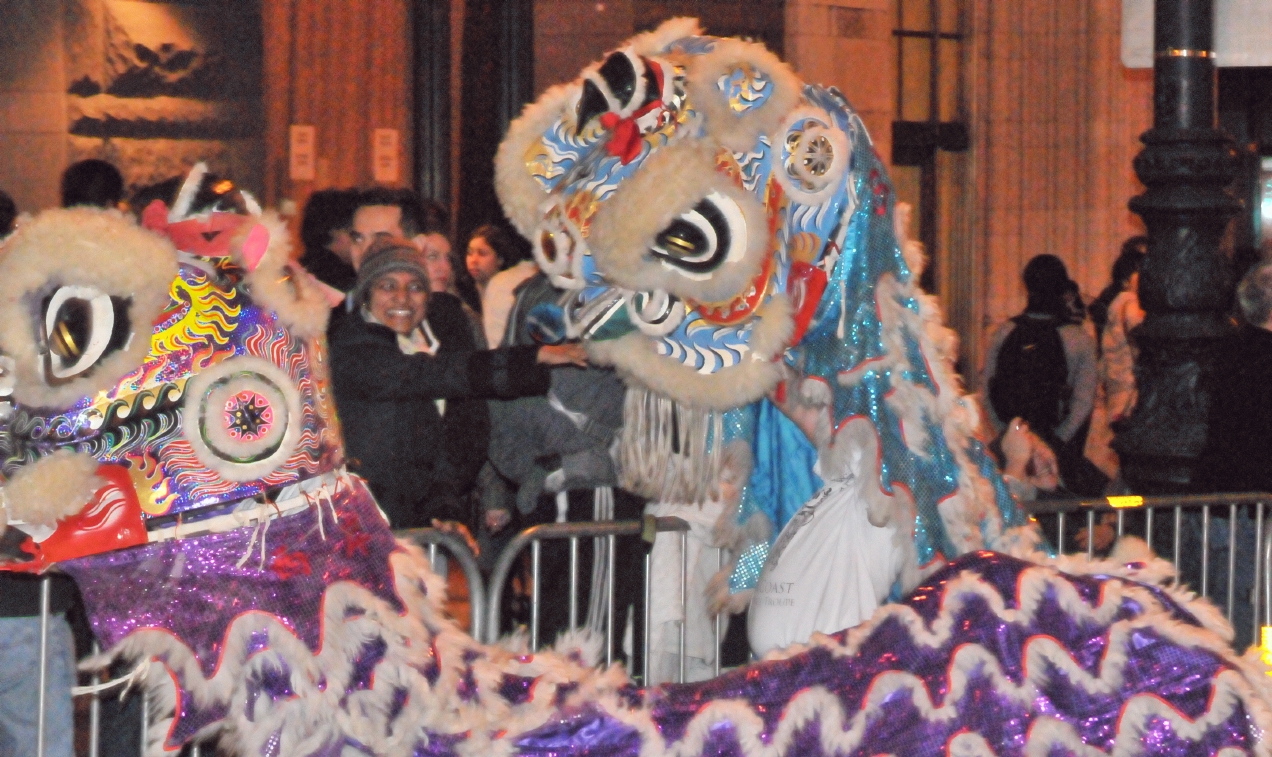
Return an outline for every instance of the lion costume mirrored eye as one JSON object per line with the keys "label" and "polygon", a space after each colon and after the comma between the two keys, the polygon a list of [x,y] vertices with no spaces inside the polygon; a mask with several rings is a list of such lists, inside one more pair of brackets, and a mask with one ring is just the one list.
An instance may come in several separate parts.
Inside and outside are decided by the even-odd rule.
{"label": "lion costume mirrored eye", "polygon": [[60,408],[114,386],[120,379],[139,368],[149,352],[151,327],[170,302],[169,288],[177,272],[177,252],[168,240],[140,228],[117,212],[82,208],[47,210],[15,232],[6,243],[6,253],[0,261],[0,351],[13,360],[13,400],[29,407]]}
{"label": "lion costume mirrored eye", "polygon": [[94,287],[76,286],[63,286],[55,291],[45,304],[43,319],[47,377],[50,383],[67,380],[81,375],[90,370],[104,358],[125,347],[132,336],[129,315],[129,298],[108,296]]}
{"label": "lion costume mirrored eye", "polygon": [[844,132],[830,115],[819,108],[803,107],[797,109],[786,118],[778,131],[779,138],[773,156],[773,175],[792,199],[807,205],[819,205],[843,190],[850,195],[849,215],[855,204],[851,184],[845,185],[845,178],[851,168],[851,144],[849,135]]}
{"label": "lion costume mirrored eye", "polygon": [[747,237],[747,224],[738,203],[731,198],[717,192],[712,192],[689,211],[677,217],[667,227],[657,234],[650,252],[666,264],[692,275],[708,275],[727,262],[737,262],[744,257]]}

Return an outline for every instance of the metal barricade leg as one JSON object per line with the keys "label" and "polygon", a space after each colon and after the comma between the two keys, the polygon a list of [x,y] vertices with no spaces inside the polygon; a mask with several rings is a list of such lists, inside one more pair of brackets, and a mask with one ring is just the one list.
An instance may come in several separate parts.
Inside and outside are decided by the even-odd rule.
{"label": "metal barricade leg", "polygon": [[51,594],[51,578],[45,575],[40,582],[40,633],[37,720],[36,757],[44,757],[47,743],[46,734],[47,710],[49,648],[48,642]]}
{"label": "metal barricade leg", "polygon": [[615,605],[614,586],[615,552],[616,541],[615,536],[611,535],[605,538],[606,544],[606,559],[607,567],[605,579],[606,597],[606,653],[605,657],[607,666],[612,665],[613,659],[613,645],[615,633]]}
{"label": "metal barricade leg", "polygon": [[1264,626],[1272,626],[1272,574],[1272,536],[1265,534],[1262,555],[1264,574]]}
{"label": "metal barricade leg", "polygon": [[[1182,507],[1174,507],[1173,556],[1172,561],[1177,567],[1180,565],[1181,549],[1182,521]],[[1176,584],[1182,579],[1182,576],[1177,574]]]}
{"label": "metal barricade leg", "polygon": [[578,608],[579,554],[579,541],[577,537],[570,537],[569,542],[569,626],[572,632],[578,629]]}
{"label": "metal barricade leg", "polygon": [[531,603],[530,644],[531,652],[537,652],[539,648],[541,581],[541,540],[534,540],[531,544],[531,570],[532,574]]}
{"label": "metal barricade leg", "polygon": [[1226,608],[1228,622],[1232,623],[1234,615],[1236,573],[1237,533],[1237,521],[1238,507],[1234,505],[1229,505],[1229,525],[1227,579]]}
{"label": "metal barricade leg", "polygon": [[1257,644],[1261,642],[1260,626],[1261,618],[1259,611],[1261,590],[1265,577],[1266,565],[1263,561],[1264,523],[1264,503],[1258,501],[1256,505],[1255,550],[1253,588],[1250,600],[1252,607],[1252,640]]}
{"label": "metal barricade leg", "polygon": [[1210,535],[1211,517],[1210,506],[1203,506],[1202,523],[1202,544],[1201,567],[1201,585],[1200,594],[1203,596],[1208,596],[1209,590],[1209,569]]}
{"label": "metal barricade leg", "polygon": [[[89,757],[99,757],[100,749],[101,705],[100,694],[94,693],[91,697],[89,708]],[[92,654],[96,657],[100,652],[100,644],[95,640],[92,645]],[[99,673],[94,673],[91,679],[92,684],[96,685],[102,681]]]}
{"label": "metal barricade leg", "polygon": [[642,684],[648,687],[650,679],[651,632],[652,610],[652,550],[647,550],[644,555],[644,602],[643,623],[645,631],[642,641]]}
{"label": "metal barricade leg", "polygon": [[1094,544],[1095,514],[1093,510],[1087,510],[1087,556],[1088,560],[1094,560]]}
{"label": "metal barricade leg", "polygon": [[686,676],[686,629],[688,621],[688,568],[687,545],[688,532],[680,532],[680,617],[678,641],[678,683],[684,683]]}

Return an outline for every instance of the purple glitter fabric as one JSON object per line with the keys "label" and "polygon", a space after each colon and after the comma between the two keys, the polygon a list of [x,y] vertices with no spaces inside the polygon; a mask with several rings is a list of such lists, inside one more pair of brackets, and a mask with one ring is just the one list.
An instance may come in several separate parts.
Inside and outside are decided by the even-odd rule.
{"label": "purple glitter fabric", "polygon": [[[1123,740],[1140,725],[1145,755],[1212,755],[1227,747],[1249,752],[1255,744],[1254,727],[1240,704],[1226,717],[1213,717],[1199,740],[1180,737],[1167,718],[1150,715],[1140,723],[1125,723],[1128,701],[1141,694],[1155,698],[1189,721],[1201,721],[1211,707],[1216,675],[1233,667],[1218,653],[1172,640],[1148,623],[1134,628],[1120,648],[1126,655],[1119,684],[1104,692],[1095,691],[1047,661],[1029,657],[1029,645],[1052,638],[1083,671],[1098,679],[1110,661],[1111,626],[1119,621],[1134,621],[1145,612],[1137,601],[1123,598],[1109,625],[1067,613],[1053,583],[1031,617],[1008,623],[980,596],[967,596],[955,612],[949,636],[934,648],[921,644],[895,615],[877,624],[852,656],[839,656],[822,646],[788,659],[759,663],[700,684],[668,685],[650,692],[652,721],[669,744],[684,739],[690,722],[708,706],[728,699],[743,703],[765,723],[759,738],[770,747],[793,699],[815,687],[829,691],[843,709],[845,728],[866,710],[866,725],[857,744],[844,754],[948,755],[954,738],[980,737],[997,755],[1023,755],[1038,719],[1047,716],[1069,726],[1083,743],[1111,753],[1121,730]],[[640,755],[638,732],[597,711],[567,713],[516,741],[519,755]],[[984,552],[963,557],[932,577],[903,603],[915,610],[929,628],[953,605],[946,591],[959,575],[972,571],[997,592],[1008,610],[1017,609],[1017,585],[1022,573],[1035,565],[993,553]],[[902,688],[877,700],[869,699],[881,675],[900,671],[919,678],[934,708],[954,706],[955,717],[935,717],[916,704],[923,696]],[[805,756],[826,754],[822,739],[823,713],[786,736],[780,754]],[[711,725],[699,755],[746,755],[733,722]],[[987,663],[963,666],[966,683],[951,701],[956,654],[977,647],[995,660],[1007,681],[995,681]],[[1087,604],[1097,604],[1107,578],[1059,575],[1055,580],[1069,583]],[[1158,616],[1196,627],[1195,619],[1160,591],[1153,590]],[[1020,686],[1027,678],[1037,684],[1035,696],[1027,704],[1003,690]],[[1057,743],[1034,753],[1068,754],[1072,751]],[[1028,671],[1029,664],[1046,666],[1046,671]]]}
{"label": "purple glitter fabric", "polygon": [[[78,583],[96,635],[105,649],[111,649],[136,630],[155,629],[169,633],[193,652],[205,677],[211,677],[220,664],[229,625],[246,613],[268,613],[289,629],[315,653],[320,650],[324,593],[333,583],[345,581],[358,584],[400,611],[403,607],[394,589],[388,556],[398,547],[364,483],[353,478],[342,481],[332,500],[338,522],[332,522],[332,507],[325,502],[274,521],[265,533],[265,560],[261,561],[261,535],[253,525],[224,533],[177,539],[67,562],[61,565]],[[225,716],[225,707],[194,708],[183,687],[179,712],[168,742],[177,745],[196,731]],[[258,683],[263,694],[278,698],[287,671],[278,671]],[[248,656],[265,651],[270,641],[264,632],[255,632],[247,645]],[[377,659],[375,650],[370,648],[365,665],[367,675]]]}
{"label": "purple glitter fabric", "polygon": [[[1147,755],[1212,757],[1227,748],[1252,753],[1258,731],[1235,657],[1184,607],[1160,589],[1106,576],[1074,576],[987,551],[965,556],[931,577],[899,606],[884,607],[866,626],[786,659],[758,663],[706,682],[642,690],[620,684],[607,701],[579,697],[580,681],[556,678],[551,698],[533,698],[537,677],[515,673],[532,658],[503,658],[460,634],[450,637],[444,661],[434,637],[410,678],[384,677],[383,726],[389,734],[419,726],[422,686],[437,686],[443,661],[451,673],[446,691],[433,691],[442,707],[479,707],[500,700],[490,719],[453,720],[453,732],[417,731],[411,752],[420,757],[450,757],[465,751],[479,733],[502,742],[508,753],[534,757],[636,757],[654,754],[646,734],[652,729],[684,757],[757,757],[756,745],[789,757],[896,755],[942,757],[990,752],[1003,757],[1079,754],[1087,745],[1108,753],[1125,750],[1129,738]],[[276,616],[316,653],[323,595],[333,582],[351,580],[400,609],[387,561],[395,545],[364,488],[360,484],[336,497],[340,523],[319,537],[314,510],[283,519],[270,528],[269,539],[289,558],[237,568],[252,534],[237,533],[170,542],[80,561],[69,567],[80,581],[99,633],[113,645],[131,631],[158,627],[189,644],[207,673],[221,661],[227,625],[244,612],[263,611]],[[277,656],[268,633],[242,633],[243,652],[259,664],[243,668],[243,704],[197,706],[175,668],[179,694],[176,717],[164,743],[172,749],[221,720],[232,720],[241,734],[262,728],[255,754],[278,757],[305,735],[266,731],[282,708],[316,706],[292,682],[300,658]],[[368,689],[386,658],[384,636],[369,631],[363,642],[347,644],[341,705]],[[383,753],[340,727],[329,732],[304,754]],[[548,708],[534,729],[507,732],[503,708]]]}

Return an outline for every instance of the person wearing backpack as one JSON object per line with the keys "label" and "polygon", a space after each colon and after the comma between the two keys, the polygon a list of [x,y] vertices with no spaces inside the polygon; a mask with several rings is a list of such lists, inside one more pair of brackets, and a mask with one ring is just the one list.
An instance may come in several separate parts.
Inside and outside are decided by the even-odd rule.
{"label": "person wearing backpack", "polygon": [[984,384],[991,408],[1001,427],[1018,417],[1055,451],[1063,484],[1068,491],[1083,496],[1100,496],[1109,479],[1083,453],[1098,381],[1095,339],[1080,325],[1073,322],[1065,295],[1073,286],[1063,262],[1055,255],[1041,254],[1030,260],[1022,274],[1028,297],[1025,311],[1000,326],[993,334],[985,365]]}

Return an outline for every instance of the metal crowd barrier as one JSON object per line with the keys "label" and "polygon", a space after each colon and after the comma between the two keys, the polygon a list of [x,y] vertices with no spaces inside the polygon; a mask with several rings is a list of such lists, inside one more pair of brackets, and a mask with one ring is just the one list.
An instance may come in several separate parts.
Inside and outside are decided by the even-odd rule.
{"label": "metal crowd barrier", "polygon": [[435,573],[441,573],[441,560],[445,559],[440,553],[439,546],[443,547],[460,565],[464,573],[468,586],[470,609],[470,622],[468,631],[473,638],[482,639],[485,626],[484,622],[485,598],[485,585],[475,556],[466,541],[460,536],[454,533],[431,528],[394,531],[396,538],[412,541],[422,546],[426,546],[430,566]]}
{"label": "metal crowd barrier", "polygon": [[[688,577],[687,546],[688,524],[680,518],[645,516],[642,520],[566,522],[534,526],[518,534],[501,552],[493,570],[488,595],[486,643],[493,643],[500,634],[500,605],[502,594],[518,555],[529,545],[531,552],[531,593],[529,639],[531,650],[540,650],[541,561],[542,541],[569,540],[568,625],[570,630],[579,629],[579,539],[593,538],[594,555],[603,555],[606,562],[604,593],[605,597],[605,664],[612,664],[616,629],[614,596],[616,539],[625,536],[640,536],[651,548],[657,533],[675,532],[680,534],[680,590],[681,608],[678,645],[679,671],[678,680],[683,682],[685,675],[685,630],[687,615]],[[643,680],[649,680],[651,607],[651,554],[647,549],[644,556]],[[715,637],[717,674],[719,665],[720,623],[717,618]]]}
{"label": "metal crowd barrier", "polygon": [[[1095,539],[1090,537],[1098,523],[1097,514],[1116,513],[1115,533],[1118,538],[1129,533],[1143,538],[1159,556],[1169,558],[1179,571],[1175,582],[1188,585],[1201,595],[1210,597],[1213,583],[1221,583],[1223,596],[1216,599],[1231,624],[1242,599],[1251,612],[1250,643],[1260,644],[1261,628],[1272,626],[1272,537],[1267,532],[1272,523],[1265,522],[1266,506],[1272,503],[1272,494],[1261,492],[1245,493],[1159,496],[1113,496],[1096,500],[1040,500],[1023,503],[1032,516],[1055,515],[1054,545],[1059,553],[1065,553],[1070,518],[1079,518],[1088,535],[1084,544],[1074,544],[1091,558],[1095,557]],[[1252,587],[1247,597],[1239,598],[1235,589],[1242,571]],[[1212,570],[1212,552],[1227,551],[1226,559],[1217,572]],[[1240,532],[1238,522],[1244,516],[1253,521],[1253,534]],[[1238,553],[1250,546],[1248,558],[1238,572]],[[1227,520],[1225,532],[1214,534],[1215,520]],[[1199,540],[1199,550],[1185,549],[1185,540],[1191,545]],[[1212,575],[1223,580],[1212,582]],[[1161,537],[1169,533],[1168,542]]]}

